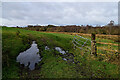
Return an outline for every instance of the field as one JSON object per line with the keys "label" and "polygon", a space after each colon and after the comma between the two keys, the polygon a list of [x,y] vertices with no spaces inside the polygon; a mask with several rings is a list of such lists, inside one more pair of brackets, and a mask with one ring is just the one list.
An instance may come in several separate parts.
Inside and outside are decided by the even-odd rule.
{"label": "field", "polygon": [[[92,56],[88,50],[87,52],[85,47],[84,49],[84,46],[82,50],[78,49],[74,49],[74,46],[72,41],[75,36],[74,33],[60,33],[52,32],[54,33],[49,32],[45,32],[33,31],[16,28],[11,28],[6,27],[2,28],[2,61],[3,71],[2,75],[4,79],[7,78],[120,78],[120,64],[119,59],[120,61],[120,55],[118,51],[119,42],[117,42],[118,37],[115,35],[114,37],[112,36],[97,35],[96,39],[97,51],[98,56],[96,58],[93,54]],[[19,53],[24,51],[29,48],[32,43],[32,41],[36,41],[37,44],[40,51],[41,52],[39,52],[42,58],[42,62],[41,60],[36,66],[36,69],[32,71],[16,62],[16,58],[19,54]],[[68,51],[68,54],[71,54],[75,56],[69,56],[66,54],[65,53],[66,57],[72,60],[74,59],[74,64],[73,62],[69,60],[67,61],[63,60],[63,56],[64,56],[54,49],[56,47],[61,47],[63,50]],[[86,35],[87,34],[77,34],[91,40],[90,34]],[[45,46],[47,46],[51,49],[49,50],[45,50]],[[88,44],[89,48],[91,46],[89,42]]]}

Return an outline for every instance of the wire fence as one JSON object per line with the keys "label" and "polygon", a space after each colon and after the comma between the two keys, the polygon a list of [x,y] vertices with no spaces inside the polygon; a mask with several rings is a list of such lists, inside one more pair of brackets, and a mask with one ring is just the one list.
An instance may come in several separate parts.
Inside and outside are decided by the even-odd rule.
{"label": "wire fence", "polygon": [[[95,48],[96,50],[95,49],[96,54],[101,55],[117,54],[119,54],[117,49],[118,45],[118,44],[108,42],[108,41],[107,42],[107,43],[103,41],[102,41],[103,40],[106,38],[100,38],[99,40],[102,40],[98,42],[98,36],[97,39],[92,40],[92,34],[90,37],[91,39],[88,39],[84,37],[80,36],[77,34],[75,34],[75,36],[72,41],[74,46],[74,49],[78,49],[83,50],[83,49],[90,52],[94,51]],[[107,40],[110,40],[108,39],[107,39],[105,40]]]}
{"label": "wire fence", "polygon": [[74,46],[74,49],[78,49],[83,50],[83,49],[90,52],[91,50],[91,40],[88,39],[78,35],[79,34],[76,34],[72,41]]}

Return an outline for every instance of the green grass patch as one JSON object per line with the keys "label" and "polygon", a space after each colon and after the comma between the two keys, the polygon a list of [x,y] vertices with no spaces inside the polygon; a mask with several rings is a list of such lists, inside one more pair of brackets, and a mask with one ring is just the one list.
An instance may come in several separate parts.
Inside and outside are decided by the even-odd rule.
{"label": "green grass patch", "polygon": [[[16,28],[10,28],[4,27],[2,30],[2,37],[3,35],[2,42],[3,40],[2,44],[3,50],[2,48],[3,54],[2,52],[3,68],[3,78],[19,78],[21,77],[19,72],[20,70],[19,65],[20,64],[16,62],[16,58],[19,54],[19,53],[24,51],[29,48],[33,40],[35,40],[38,45],[39,50],[42,57],[42,61],[36,66],[41,68],[34,70],[37,72],[31,71],[30,72],[32,75],[29,76],[39,76],[41,78],[92,78],[90,77],[97,78],[118,78],[119,76],[119,66],[111,63],[105,62],[103,61],[105,60],[101,60],[96,57],[91,56],[91,51],[84,47],[83,48],[81,51],[78,47],[75,51],[72,41],[75,36],[73,35],[64,34],[56,33],[49,33],[33,31]],[[69,52],[70,53],[74,54],[74,62],[76,63],[70,63],[66,61],[63,60],[60,54],[60,53],[53,49],[56,47],[60,47],[64,50]],[[26,69],[24,72],[22,73],[27,75],[23,77],[25,77],[30,75],[25,73],[28,73]],[[45,50],[45,46],[47,46],[51,49],[49,50]],[[106,46],[106,47],[108,46],[104,45],[97,44],[97,46],[101,46],[102,47]],[[91,47],[90,46],[91,43],[89,41],[87,46]],[[100,39],[104,42],[105,42],[104,39]],[[115,45],[114,47],[113,45],[112,47],[116,49]],[[82,43],[78,41],[78,43],[82,44]],[[81,39],[79,39],[82,41],[85,41]],[[91,39],[89,38],[88,38],[89,40]]]}

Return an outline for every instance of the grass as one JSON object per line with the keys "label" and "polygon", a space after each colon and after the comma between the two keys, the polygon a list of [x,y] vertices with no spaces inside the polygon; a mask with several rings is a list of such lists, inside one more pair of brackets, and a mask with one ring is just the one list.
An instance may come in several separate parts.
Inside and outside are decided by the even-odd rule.
{"label": "grass", "polygon": [[22,33],[20,36],[16,35],[17,29],[9,28],[11,29],[7,28],[3,28],[2,31],[2,55],[3,63],[2,61],[3,65],[3,78],[15,78],[17,77],[18,79],[19,75],[18,73],[19,71],[19,66],[18,68],[19,64],[17,63],[16,62],[16,56],[19,55],[20,52],[26,50],[29,46],[30,48],[30,44],[28,44],[28,37],[26,35],[22,35]]}
{"label": "grass", "polygon": [[[85,48],[83,50],[77,49],[73,49],[74,46],[72,42],[74,35],[65,34],[57,33],[48,33],[42,32],[32,31],[16,28],[10,28],[4,27],[2,30],[2,48],[3,54],[2,52],[3,66],[3,78],[37,78],[35,77],[40,78],[92,78],[90,77],[97,78],[119,78],[120,73],[119,70],[120,66],[111,62],[107,62],[103,60],[107,58],[103,56],[101,56],[95,57],[90,55],[90,51],[86,51],[88,50]],[[22,68],[21,70],[19,63],[16,62],[16,58],[19,54],[21,52],[29,48],[33,40],[34,40],[37,42],[39,50],[42,57],[42,61],[38,64],[37,65],[35,70],[31,71],[26,68]],[[64,50],[69,52],[70,53],[74,54],[74,62],[76,63],[72,63],[68,61],[64,61],[62,58],[61,54],[54,49],[56,47],[60,47]],[[45,50],[45,46],[47,46],[51,49],[49,50]]]}

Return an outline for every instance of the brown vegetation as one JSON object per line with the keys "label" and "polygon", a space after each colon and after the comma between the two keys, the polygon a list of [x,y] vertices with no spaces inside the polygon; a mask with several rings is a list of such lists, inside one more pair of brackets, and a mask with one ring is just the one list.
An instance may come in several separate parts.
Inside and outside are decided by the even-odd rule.
{"label": "brown vegetation", "polygon": [[52,25],[44,26],[37,25],[35,26],[31,25],[27,25],[29,26],[24,28],[24,29],[31,30],[40,31],[55,32],[70,32],[81,33],[90,34],[94,32],[94,33],[99,34],[115,35],[117,35],[119,34],[119,30],[120,26],[116,26],[118,25],[115,26],[109,26],[111,25],[103,26],[102,27],[100,26],[93,27],[89,25],[85,26],[81,25],[81,26],[72,25],[62,26],[56,26]]}

